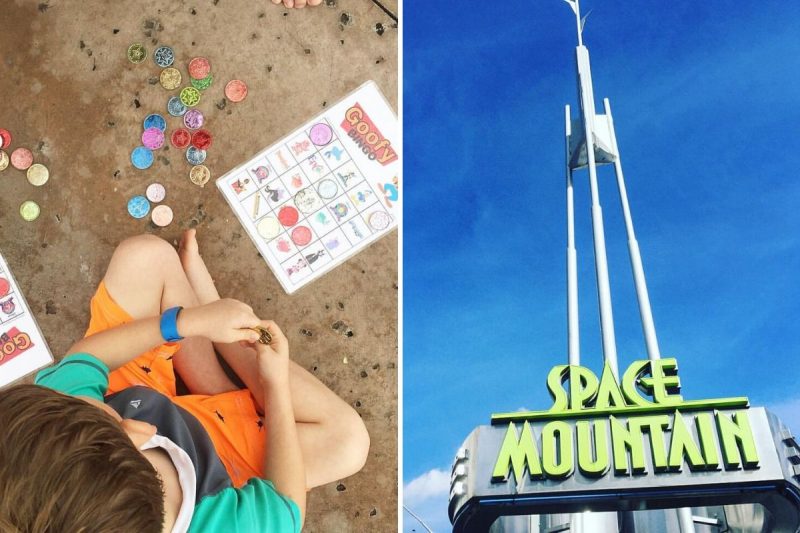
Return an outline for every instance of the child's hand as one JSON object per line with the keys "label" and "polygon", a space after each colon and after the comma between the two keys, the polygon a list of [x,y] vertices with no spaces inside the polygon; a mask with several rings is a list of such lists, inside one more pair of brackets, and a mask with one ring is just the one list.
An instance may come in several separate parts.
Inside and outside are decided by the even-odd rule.
{"label": "child's hand", "polygon": [[265,345],[258,343],[253,344],[256,350],[259,370],[259,376],[262,382],[266,384],[274,384],[280,382],[286,382],[288,379],[289,367],[289,348],[287,339],[278,326],[272,320],[260,321],[260,325],[266,328],[273,337],[269,345]]}
{"label": "child's hand", "polygon": [[252,328],[262,323],[254,313],[251,307],[239,301],[232,299],[221,299],[205,305],[182,310],[178,317],[178,332],[182,337],[199,336],[205,337],[213,342],[230,343],[242,341],[254,342],[260,337],[257,332],[246,328]]}

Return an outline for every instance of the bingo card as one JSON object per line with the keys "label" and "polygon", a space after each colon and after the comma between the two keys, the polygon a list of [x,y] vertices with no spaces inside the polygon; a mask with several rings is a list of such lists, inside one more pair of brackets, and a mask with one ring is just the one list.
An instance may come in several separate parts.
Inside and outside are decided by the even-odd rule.
{"label": "bingo card", "polygon": [[53,358],[48,346],[4,258],[0,254],[0,387],[7,385],[51,363]]}
{"label": "bingo card", "polygon": [[374,82],[370,81],[312,120],[218,179],[217,185],[263,257],[287,293],[291,293],[331,270],[397,226],[398,218],[400,151],[396,116]]}

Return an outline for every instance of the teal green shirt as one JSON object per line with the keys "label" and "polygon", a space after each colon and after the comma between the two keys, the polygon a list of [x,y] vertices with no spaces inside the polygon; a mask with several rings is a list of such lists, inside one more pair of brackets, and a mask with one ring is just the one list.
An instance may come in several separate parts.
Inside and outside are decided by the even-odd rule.
{"label": "teal green shirt", "polygon": [[[224,531],[242,533],[299,532],[301,528],[300,510],[295,502],[279,493],[270,481],[252,477],[242,488],[226,488],[214,494],[202,497],[196,504],[189,531],[201,533],[214,533]],[[108,385],[109,368],[102,362],[90,354],[72,354],[53,367],[40,371],[35,378],[35,383],[72,396],[84,396],[103,401]]]}

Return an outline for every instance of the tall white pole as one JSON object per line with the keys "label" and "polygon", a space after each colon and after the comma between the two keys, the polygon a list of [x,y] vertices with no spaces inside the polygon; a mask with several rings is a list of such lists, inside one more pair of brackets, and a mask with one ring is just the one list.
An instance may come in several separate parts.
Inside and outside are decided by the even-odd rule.
{"label": "tall white pole", "polygon": [[695,533],[694,520],[691,508],[677,508],[679,522],[680,532],[683,533]]}
{"label": "tall white pole", "polygon": [[[612,151],[616,155],[614,166],[628,239],[628,246],[641,320],[648,356],[651,361],[661,359],[660,350],[658,344],[640,252],[636,238],[625,185],[624,179],[609,100],[605,97],[604,104],[605,113],[607,117],[611,136]],[[695,533],[694,521],[691,508],[677,508],[680,533]]]}
{"label": "tall white pole", "polygon": [[[616,378],[619,378],[616,349],[603,224],[597,181],[593,131],[594,105],[588,50],[583,46],[579,0],[575,0],[575,9],[578,44],[576,54],[579,88],[579,96],[585,140],[592,201],[592,221],[596,271],[604,356]],[[581,533],[585,531],[610,533],[618,530],[616,513],[573,513],[570,519],[571,533]],[[568,250],[568,270],[572,270],[574,277],[568,279],[568,288],[573,289],[568,295],[575,316],[570,315],[570,326],[574,328],[575,342],[570,344],[570,364],[573,364],[573,345],[575,350],[575,364],[579,364],[577,300],[577,255],[574,249],[574,226],[568,237],[571,254]],[[568,224],[574,224],[574,218],[572,178],[568,155],[567,169],[568,177]],[[569,125],[569,112],[566,119]]]}
{"label": "tall white pole", "polygon": [[566,158],[565,164],[566,172],[567,220],[567,284],[568,306],[568,352],[570,365],[580,365],[578,302],[577,267],[577,254],[575,246],[574,213],[574,203],[572,171],[570,167],[570,151],[569,146],[571,131],[570,105],[565,106]]}
{"label": "tall white pole", "polygon": [[576,58],[578,66],[579,92],[585,137],[588,167],[592,204],[591,208],[596,271],[601,327],[602,341],[604,358],[608,363],[615,377],[619,377],[618,370],[612,307],[602,212],[599,198],[594,147],[594,129],[593,125],[595,113],[588,50],[582,45],[576,48]]}
{"label": "tall white pole", "polygon": [[635,285],[641,321],[649,359],[654,360],[660,358],[660,354],[642,262],[639,247],[636,238],[625,185],[624,178],[609,101],[606,97],[604,101],[604,107],[610,129],[612,149],[616,156],[614,166],[627,234],[630,259]]}

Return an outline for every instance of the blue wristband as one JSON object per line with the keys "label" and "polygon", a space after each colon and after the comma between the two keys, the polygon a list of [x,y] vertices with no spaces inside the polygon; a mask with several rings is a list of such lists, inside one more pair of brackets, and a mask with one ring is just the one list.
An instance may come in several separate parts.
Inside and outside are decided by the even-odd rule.
{"label": "blue wristband", "polygon": [[178,315],[183,308],[179,306],[165,310],[163,313],[160,320],[160,329],[162,337],[168,342],[174,342],[182,340],[184,338],[178,333],[177,322]]}

